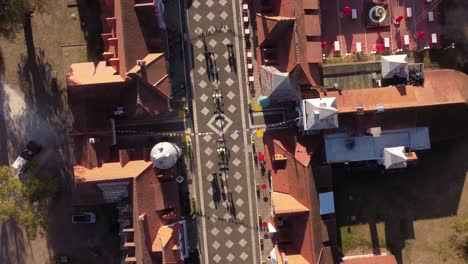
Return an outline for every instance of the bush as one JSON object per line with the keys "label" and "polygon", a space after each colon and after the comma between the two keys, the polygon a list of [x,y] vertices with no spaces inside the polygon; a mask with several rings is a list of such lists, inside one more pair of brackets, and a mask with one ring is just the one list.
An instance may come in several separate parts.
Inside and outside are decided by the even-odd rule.
{"label": "bush", "polygon": [[196,203],[195,198],[192,197],[191,200],[190,213],[190,217],[193,219],[195,219],[197,214]]}

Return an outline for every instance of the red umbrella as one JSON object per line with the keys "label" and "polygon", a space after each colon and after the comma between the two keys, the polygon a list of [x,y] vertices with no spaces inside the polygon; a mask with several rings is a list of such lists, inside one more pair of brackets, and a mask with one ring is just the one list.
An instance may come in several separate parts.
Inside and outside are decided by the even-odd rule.
{"label": "red umbrella", "polygon": [[327,46],[327,42],[325,41],[324,40],[321,44],[322,48],[325,48]]}
{"label": "red umbrella", "polygon": [[420,39],[424,37],[425,36],[425,32],[422,31],[417,33],[417,38],[421,38]]}
{"label": "red umbrella", "polygon": [[263,223],[262,221],[262,225],[265,229],[268,225],[268,223],[264,221]]}
{"label": "red umbrella", "polygon": [[349,6],[345,6],[343,10],[343,13],[347,15],[350,15],[351,13],[352,12],[350,7]]}
{"label": "red umbrella", "polygon": [[264,191],[267,187],[267,185],[266,184],[262,184],[261,187]]}
{"label": "red umbrella", "polygon": [[375,47],[377,52],[379,52],[379,53],[383,51],[384,49],[382,44],[376,44]]}
{"label": "red umbrella", "polygon": [[404,17],[402,16],[397,17],[395,20],[398,24],[399,23],[403,20]]}

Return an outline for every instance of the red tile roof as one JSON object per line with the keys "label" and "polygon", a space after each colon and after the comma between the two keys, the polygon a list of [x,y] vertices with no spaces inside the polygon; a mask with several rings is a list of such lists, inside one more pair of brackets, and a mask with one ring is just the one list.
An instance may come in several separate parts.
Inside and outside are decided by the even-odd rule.
{"label": "red tile roof", "polygon": [[460,91],[468,85],[468,76],[460,72],[453,70],[427,70],[425,73],[425,82],[424,87],[415,87],[409,85],[403,88],[389,87],[361,89],[345,90],[341,92],[341,96],[338,92],[328,92],[327,97],[337,97],[337,106],[340,113],[355,112],[355,107],[359,105],[363,106],[365,110],[376,110],[377,105],[382,105],[386,109],[393,109],[415,107],[438,105],[446,104],[463,103],[465,99]]}
{"label": "red tile roof", "polygon": [[[156,238],[161,227],[165,225],[158,210],[157,199],[162,199],[164,203],[171,204],[175,211],[175,217],[172,221],[172,223],[179,221],[181,212],[179,203],[171,200],[175,197],[167,192],[171,191],[168,189],[161,193],[161,189],[155,187],[161,184],[156,175],[159,173],[155,170],[149,170],[148,172],[134,179],[133,196],[133,210],[134,214],[133,221],[133,227],[135,231],[136,257],[138,263],[163,263],[161,254],[153,254],[153,245]],[[166,257],[170,260],[178,260],[178,251],[173,252]],[[171,241],[176,245],[178,242],[178,237]],[[144,221],[138,219],[140,215],[144,215]],[[178,194],[178,190],[176,189],[171,192]],[[173,187],[171,183],[168,187]],[[163,228],[163,233],[165,232]]]}
{"label": "red tile roof", "polygon": [[[316,149],[322,144],[320,137],[308,137],[307,141],[301,137],[298,138],[296,129],[289,129],[285,130],[266,131],[264,136],[266,168],[272,171],[272,202],[274,206],[280,208],[281,216],[287,224],[287,229],[274,236],[274,240],[280,245],[287,255],[300,255],[311,263],[315,263],[320,253],[322,246],[322,228],[316,189],[312,170],[309,166],[311,160],[310,156],[314,157]],[[279,154],[288,158],[284,161],[273,161],[274,154]],[[311,211],[307,213],[289,215],[287,212],[293,213],[304,212],[305,208]],[[289,202],[283,203],[281,197]]]}
{"label": "red tile roof", "polygon": [[113,180],[135,178],[139,176],[146,171],[153,167],[153,163],[142,160],[135,161],[129,161],[123,168],[119,162],[103,163],[101,167],[97,167],[92,169],[88,169],[85,167],[79,165],[75,165],[73,169],[74,169],[75,181],[80,182],[98,181]]}

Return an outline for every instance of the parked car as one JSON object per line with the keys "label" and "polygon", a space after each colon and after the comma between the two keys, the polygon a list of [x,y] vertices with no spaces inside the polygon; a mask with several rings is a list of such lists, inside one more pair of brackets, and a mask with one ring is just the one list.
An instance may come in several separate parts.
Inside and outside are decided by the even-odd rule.
{"label": "parked car", "polygon": [[77,214],[73,214],[72,217],[72,223],[75,224],[92,224],[96,222],[96,217],[95,213],[89,212],[83,212],[85,213]]}
{"label": "parked car", "polygon": [[26,166],[33,158],[36,155],[42,150],[42,146],[37,143],[33,141],[29,141],[25,148],[24,148],[15,161],[12,165],[13,168],[19,170],[17,171],[22,172],[25,170]]}

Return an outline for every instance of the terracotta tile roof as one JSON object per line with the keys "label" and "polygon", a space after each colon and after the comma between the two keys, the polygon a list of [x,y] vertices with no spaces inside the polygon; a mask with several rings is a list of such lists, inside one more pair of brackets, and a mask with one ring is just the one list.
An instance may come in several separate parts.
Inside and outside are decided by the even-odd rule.
{"label": "terracotta tile roof", "polygon": [[120,75],[118,75],[114,68],[110,66],[106,66],[106,61],[102,61],[95,64],[94,62],[76,63],[72,64],[67,75],[67,85],[75,85],[73,86],[81,85],[85,85],[106,83],[110,83],[125,82]]}
{"label": "terracotta tile roof", "polygon": [[362,105],[365,110],[375,110],[378,105],[383,105],[385,109],[393,109],[415,107],[436,105],[460,103],[466,102],[460,91],[468,85],[468,76],[460,72],[453,70],[427,70],[425,73],[425,82],[424,87],[405,86],[405,88],[389,87],[361,89],[345,90],[341,92],[341,96],[338,92],[328,92],[326,97],[336,97],[339,113],[354,112],[357,105]]}
{"label": "terracotta tile roof", "polygon": [[123,44],[123,49],[120,53],[119,58],[124,57],[124,60],[122,64],[124,64],[124,71],[121,73],[125,73],[131,69],[136,65],[136,60],[143,59],[149,53],[147,47],[144,36],[143,31],[144,24],[140,24],[139,19],[137,15],[136,9],[134,7],[134,1],[120,0],[115,0],[115,2],[119,2],[121,10],[122,32],[122,36],[118,36]]}
{"label": "terracotta tile roof", "polygon": [[162,210],[171,208],[177,208],[179,205],[179,200],[178,183],[176,182],[163,182],[165,183],[156,184],[155,187],[155,210]]}
{"label": "terracotta tile roof", "polygon": [[314,10],[318,10],[319,8],[319,0],[302,0],[303,9]]}
{"label": "terracotta tile roof", "polygon": [[377,255],[373,256],[371,255],[369,256],[365,256],[347,259],[342,262],[344,264],[397,264],[397,262],[394,256],[392,255]]}
{"label": "terracotta tile roof", "polygon": [[166,99],[170,99],[170,91],[168,79],[168,75],[166,71],[166,62],[164,53],[150,53],[142,60],[146,63],[144,67],[138,66],[134,66],[127,74],[135,74],[140,77],[141,80],[147,82],[150,86],[154,87],[155,91]]}
{"label": "terracotta tile roof", "polygon": [[[152,254],[153,250],[153,245],[157,247],[154,243],[160,229],[165,225],[162,220],[157,208],[156,200],[161,198],[161,193],[158,194],[156,186],[162,184],[156,176],[161,172],[152,169],[134,179],[133,196],[133,210],[134,214],[133,219],[133,227],[135,231],[135,238],[137,263],[163,263],[161,254]],[[180,220],[180,215],[181,213],[180,206],[177,199],[177,203],[174,203],[175,217],[171,222],[174,223]],[[172,245],[167,255],[168,260],[178,260],[178,250],[172,250]],[[139,221],[138,219],[140,215],[144,215],[144,221]],[[162,234],[167,238],[167,231],[163,229]],[[177,244],[177,241],[169,240]],[[172,191],[178,193],[176,189]],[[165,197],[162,199],[166,199],[169,197]],[[163,241],[168,241],[167,239]]]}
{"label": "terracotta tile roof", "polygon": [[[305,14],[304,16],[305,30],[305,35],[308,36],[320,36],[321,34],[320,20],[320,16],[317,14]],[[315,52],[319,51],[319,49],[316,49]],[[320,53],[321,56],[321,51]],[[321,46],[320,49],[321,50]]]}
{"label": "terracotta tile roof", "polygon": [[[162,226],[158,231],[157,235],[152,245],[152,251],[155,252],[161,252],[166,249],[167,246],[171,239],[175,240],[174,234],[175,234],[174,230],[172,227],[166,226]],[[171,249],[177,249],[177,244],[173,242],[171,244]]]}
{"label": "terracotta tile roof", "polygon": [[81,182],[97,181],[110,180],[115,180],[129,178],[134,178],[139,176],[154,165],[150,162],[139,160],[134,161],[130,161],[122,168],[120,162],[103,163],[101,167],[97,167],[92,169],[88,169],[80,165],[75,165],[73,168],[76,181]]}
{"label": "terracotta tile roof", "polygon": [[287,259],[288,263],[301,264],[310,264],[310,262],[306,260],[303,256],[299,254],[294,254],[296,255],[287,255]]}
{"label": "terracotta tile roof", "polygon": [[292,30],[292,24],[295,19],[290,17],[270,16],[266,16],[261,14],[257,14],[256,16],[257,30],[258,46],[262,46],[265,40],[267,40],[271,43],[278,39],[284,32],[288,30]]}
{"label": "terracotta tile roof", "polygon": [[[307,42],[305,51],[306,51],[305,61],[308,63],[322,63],[323,57],[322,59],[322,55],[320,52],[316,52],[319,51],[321,48],[321,43],[317,41],[313,42]],[[310,72],[310,68],[309,66],[309,70]],[[318,67],[316,70],[318,71]]]}
{"label": "terracotta tile roof", "polygon": [[290,195],[273,191],[271,194],[272,205],[274,206],[275,214],[283,214],[296,213],[307,212],[310,210],[305,206],[303,205]]}

